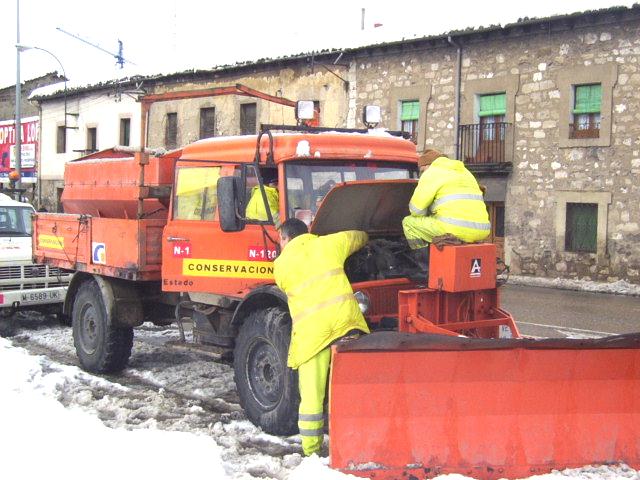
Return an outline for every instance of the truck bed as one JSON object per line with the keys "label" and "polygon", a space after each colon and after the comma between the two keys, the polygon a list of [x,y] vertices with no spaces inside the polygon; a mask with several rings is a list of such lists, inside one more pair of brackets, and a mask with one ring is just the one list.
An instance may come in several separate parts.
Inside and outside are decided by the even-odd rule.
{"label": "truck bed", "polygon": [[38,213],[34,221],[33,244],[33,254],[37,262],[73,270],[132,280],[161,280],[161,238],[166,219],[134,219],[102,218],[76,214]]}

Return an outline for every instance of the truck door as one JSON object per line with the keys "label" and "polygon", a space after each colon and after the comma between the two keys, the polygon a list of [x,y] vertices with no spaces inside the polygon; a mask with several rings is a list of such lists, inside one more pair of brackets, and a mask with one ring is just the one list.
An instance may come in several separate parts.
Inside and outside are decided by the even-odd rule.
{"label": "truck door", "polygon": [[170,217],[164,231],[162,273],[164,291],[213,293],[219,295],[242,297],[247,290],[260,284],[273,283],[273,262],[275,258],[278,235],[274,225],[264,221],[249,221],[241,232],[223,232],[218,221],[217,200],[217,182],[220,177],[233,175],[242,177],[249,192],[258,181],[254,166],[243,167],[235,165],[214,165],[192,162],[177,165]]}

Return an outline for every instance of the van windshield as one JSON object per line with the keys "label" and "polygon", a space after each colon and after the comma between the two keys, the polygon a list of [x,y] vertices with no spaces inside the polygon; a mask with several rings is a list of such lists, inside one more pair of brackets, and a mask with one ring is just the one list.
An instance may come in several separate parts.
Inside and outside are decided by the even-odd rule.
{"label": "van windshield", "polygon": [[288,218],[299,218],[309,225],[314,217],[319,205],[327,194],[336,184],[345,182],[366,180],[418,179],[418,172],[415,164],[390,162],[346,162],[342,161],[328,162],[317,163],[303,162],[298,163],[292,162],[285,166]]}
{"label": "van windshield", "polygon": [[0,206],[0,236],[22,236],[27,237],[32,235],[32,221],[31,216],[34,211],[31,207],[9,206]]}

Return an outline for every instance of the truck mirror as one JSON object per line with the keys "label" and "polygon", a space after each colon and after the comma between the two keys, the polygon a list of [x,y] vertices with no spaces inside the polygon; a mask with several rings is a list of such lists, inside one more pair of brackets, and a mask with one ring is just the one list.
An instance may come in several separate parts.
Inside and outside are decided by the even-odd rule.
{"label": "truck mirror", "polygon": [[220,227],[223,232],[236,232],[244,229],[244,220],[240,213],[241,201],[240,203],[241,182],[240,178],[230,176],[219,178],[217,184],[218,208]]}

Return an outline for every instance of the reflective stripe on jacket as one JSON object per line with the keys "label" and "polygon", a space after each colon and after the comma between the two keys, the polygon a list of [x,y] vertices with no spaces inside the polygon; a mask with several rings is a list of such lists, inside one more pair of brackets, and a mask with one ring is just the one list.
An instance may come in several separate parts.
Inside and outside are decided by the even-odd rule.
{"label": "reflective stripe on jacket", "polygon": [[364,246],[368,239],[367,233],[358,231],[348,231],[324,236],[309,234],[300,235],[289,242],[275,261],[274,274],[277,285],[287,294],[289,308],[293,323],[288,359],[288,366],[295,369],[333,342],[354,328],[369,333],[368,328],[343,269],[345,260],[352,254]]}
{"label": "reflective stripe on jacket", "polygon": [[[245,211],[245,215],[247,219],[266,221],[268,220],[268,216],[259,186],[254,186],[252,189],[250,198]],[[277,188],[264,185],[267,201],[275,224],[278,224],[279,214],[279,194]]]}
{"label": "reflective stripe on jacket", "polygon": [[462,232],[463,236],[479,237],[485,231],[487,236],[491,230],[487,211],[480,188],[473,174],[466,169],[463,162],[439,156],[421,176],[408,208],[413,216],[430,215],[442,222],[447,230],[458,236]]}

